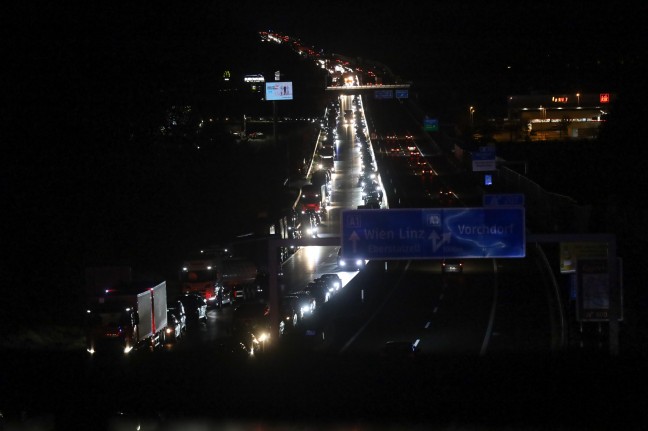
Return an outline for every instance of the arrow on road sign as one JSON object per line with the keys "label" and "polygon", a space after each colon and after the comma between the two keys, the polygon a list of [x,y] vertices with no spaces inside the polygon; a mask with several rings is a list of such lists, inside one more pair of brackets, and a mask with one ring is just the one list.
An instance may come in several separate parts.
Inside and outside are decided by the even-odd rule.
{"label": "arrow on road sign", "polygon": [[[433,252],[435,252],[445,243],[449,243],[451,239],[451,233],[449,232],[443,233],[441,237],[436,231],[432,231],[432,232],[428,238],[432,240],[433,248]],[[441,242],[437,242],[440,238]]]}
{"label": "arrow on road sign", "polygon": [[357,242],[360,238],[357,234],[355,230],[354,230],[350,236],[349,239],[352,241],[353,245],[353,253],[355,254],[357,251]]}

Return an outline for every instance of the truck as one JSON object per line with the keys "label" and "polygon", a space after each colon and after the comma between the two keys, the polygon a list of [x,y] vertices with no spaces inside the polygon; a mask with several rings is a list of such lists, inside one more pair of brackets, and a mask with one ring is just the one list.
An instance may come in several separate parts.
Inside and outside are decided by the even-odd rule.
{"label": "truck", "polygon": [[310,183],[317,187],[326,186],[323,190],[324,190],[326,201],[328,203],[330,202],[331,180],[331,175],[329,171],[325,169],[319,169],[312,172]]}
{"label": "truck", "polygon": [[301,211],[302,215],[308,211],[312,211],[319,215],[325,211],[328,193],[327,192],[327,185],[321,185],[307,184],[302,187],[300,202]]}
{"label": "truck", "polygon": [[127,354],[136,349],[145,348],[153,349],[162,344],[164,333],[167,326],[167,289],[165,281],[157,284],[149,282],[126,282],[120,281],[112,286],[105,288],[101,294],[88,298],[88,304],[86,316],[86,335],[87,351],[92,354],[98,353],[119,352]]}
{"label": "truck", "polygon": [[183,262],[180,274],[181,289],[182,293],[196,293],[200,295],[206,300],[209,307],[220,307],[232,303],[243,295],[242,290],[247,290],[248,296],[252,289],[246,286],[253,286],[258,276],[258,267],[250,259],[233,257],[228,251],[222,248],[216,249],[206,249],[187,259]]}

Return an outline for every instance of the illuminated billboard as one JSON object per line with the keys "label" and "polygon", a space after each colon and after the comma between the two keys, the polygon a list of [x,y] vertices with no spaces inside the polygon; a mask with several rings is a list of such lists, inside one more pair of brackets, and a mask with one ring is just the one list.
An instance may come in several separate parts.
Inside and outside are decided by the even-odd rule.
{"label": "illuminated billboard", "polygon": [[278,100],[293,100],[293,95],[292,82],[267,82],[266,84],[265,99],[269,101]]}

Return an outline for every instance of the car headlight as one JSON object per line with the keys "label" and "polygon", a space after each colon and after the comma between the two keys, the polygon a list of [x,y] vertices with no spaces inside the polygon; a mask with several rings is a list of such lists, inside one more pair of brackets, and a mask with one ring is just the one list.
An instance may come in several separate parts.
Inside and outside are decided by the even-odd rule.
{"label": "car headlight", "polygon": [[269,334],[265,333],[261,333],[257,339],[260,342],[264,342],[268,340],[269,340],[270,337]]}

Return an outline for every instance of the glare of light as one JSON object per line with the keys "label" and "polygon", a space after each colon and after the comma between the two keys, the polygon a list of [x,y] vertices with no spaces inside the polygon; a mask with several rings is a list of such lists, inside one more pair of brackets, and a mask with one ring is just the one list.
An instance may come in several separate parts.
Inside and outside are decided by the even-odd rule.
{"label": "glare of light", "polygon": [[90,354],[94,354],[95,352],[94,348],[88,348],[86,349]]}
{"label": "glare of light", "polygon": [[207,266],[207,269],[210,270],[212,269],[212,266]]}
{"label": "glare of light", "polygon": [[305,252],[307,264],[307,270],[314,272],[321,258],[321,251],[322,247],[316,246],[309,246],[305,248]]}
{"label": "glare of light", "polygon": [[258,339],[260,342],[264,342],[268,340],[269,338],[269,334],[266,333],[262,333],[258,338]]}
{"label": "glare of light", "polygon": [[125,346],[124,353],[126,354],[130,353],[133,349],[133,347],[131,346],[127,346],[126,348]]}

